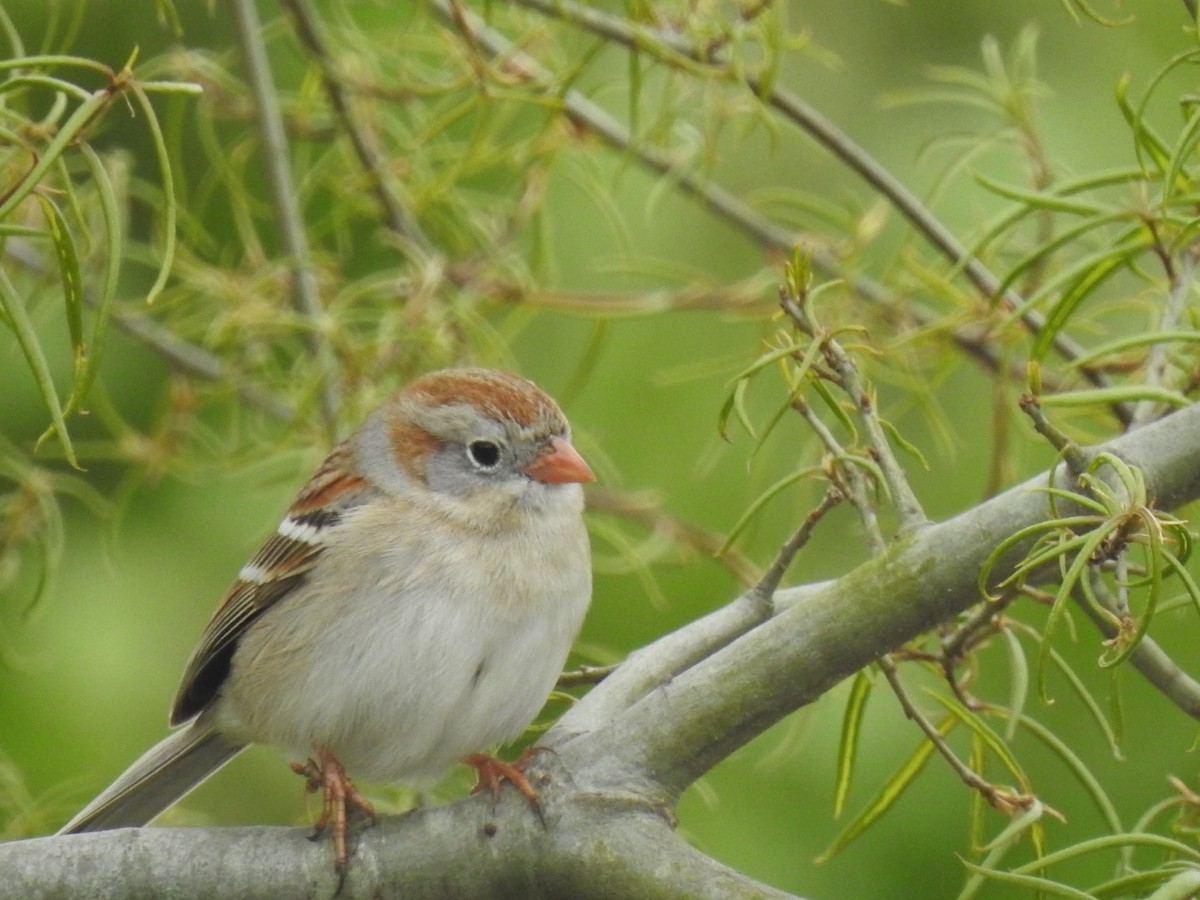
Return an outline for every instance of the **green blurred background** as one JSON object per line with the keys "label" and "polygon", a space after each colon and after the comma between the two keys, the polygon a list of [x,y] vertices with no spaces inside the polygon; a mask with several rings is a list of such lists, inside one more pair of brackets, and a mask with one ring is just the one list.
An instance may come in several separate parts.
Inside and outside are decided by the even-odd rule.
{"label": "green blurred background", "polygon": [[[19,615],[27,578],[0,605],[5,666],[0,671],[0,749],[38,805],[37,826],[54,828],[165,732],[166,711],[185,659],[219,598],[325,449],[318,441],[237,428],[235,415],[219,407],[203,411],[162,473],[139,474],[124,463],[87,458],[81,478],[117,502],[115,514],[100,517],[78,502],[66,503],[65,556],[34,616]],[[1182,3],[1141,3],[1104,11],[1137,18],[1119,29],[1074,20],[1063,6],[1043,0],[924,0],[906,5],[868,0],[792,2],[790,25],[808,30],[823,53],[793,55],[781,76],[919,193],[929,192],[963,147],[935,141],[986,127],[985,115],[953,106],[887,106],[882,97],[925,84],[928,65],[979,66],[981,39],[993,34],[1004,48],[1031,22],[1038,28],[1042,134],[1062,173],[1130,163],[1131,142],[1112,98],[1117,81],[1126,71],[1143,84],[1167,58],[1188,48]],[[716,424],[731,376],[754,359],[772,329],[769,287],[756,315],[693,312],[613,318],[493,308],[485,316],[504,352],[479,361],[511,363],[561,399],[605,488],[654,492],[665,510],[721,535],[760,492],[790,468],[816,458],[812,436],[790,421],[756,454],[742,431],[722,442]],[[726,760],[683,798],[679,827],[705,851],[775,886],[815,897],[952,897],[964,878],[970,793],[935,760],[890,815],[831,862],[812,863],[841,828],[831,817],[834,769],[845,685]],[[541,272],[545,283],[569,290],[655,287],[665,276],[629,265],[630,248],[717,285],[752,276],[765,265],[759,248],[683,196],[649,200],[657,182],[613,154],[602,155],[610,211],[564,166],[550,170]],[[603,519],[596,530],[597,575],[594,605],[582,637],[580,660],[610,660],[724,603],[739,589],[726,567],[700,554],[661,553]],[[1118,763],[1062,683],[1053,685],[1057,703],[1030,711],[1072,743],[1110,790],[1127,824],[1169,791],[1164,772],[1193,780],[1195,727],[1126,672],[1125,760]],[[947,365],[936,398],[946,418],[938,432],[900,385],[880,385],[884,410],[928,459],[929,470],[911,466],[916,487],[931,516],[945,517],[981,499],[988,469],[991,385],[970,363]],[[744,196],[776,185],[817,192],[828,202],[865,210],[874,202],[870,192],[806,140],[785,129],[776,137],[759,130],[724,135],[714,176]],[[169,815],[174,822],[261,823],[307,821],[301,786],[274,750],[254,748]],[[104,392],[128,423],[150,429],[177,400],[166,364],[144,348],[115,333],[103,368]],[[120,66],[136,46],[147,60],[172,45],[149,0],[92,0],[72,52]],[[891,697],[873,697],[850,809],[859,809],[920,742]],[[1034,742],[1015,742],[1039,795],[1068,818],[1048,826],[1051,847],[1102,832],[1096,810],[1062,764]],[[0,434],[28,448],[45,427],[45,415],[11,335],[0,334]],[[841,509],[827,520],[791,572],[794,582],[834,577],[864,557],[859,526]],[[757,564],[765,564],[815,495],[803,492],[778,498],[755,522],[739,546]],[[959,177],[940,191],[936,210],[951,227],[965,231],[998,208],[996,199]],[[223,5],[180,4],[185,44],[220,48],[232,45]],[[1111,687],[1093,665],[1100,648],[1085,624],[1077,641],[1058,641],[1102,697]],[[590,70],[584,85],[620,108],[622,57],[615,53]],[[5,2],[26,42],[36,47],[51,3]],[[1179,628],[1162,622],[1158,637],[1185,662],[1194,658],[1196,622],[1177,613]],[[1032,443],[1014,457],[1021,478],[1051,462],[1051,451]],[[60,320],[49,305],[38,311],[46,342],[66,355]],[[1001,178],[1020,171],[1008,155],[984,152],[977,165]],[[997,651],[982,683],[1003,701],[1006,669]],[[458,795],[468,784],[462,772],[431,794],[434,800]],[[136,126],[109,138],[144,153]],[[1104,877],[1113,860],[1101,857],[1080,881]],[[386,4],[361,4],[374,16],[392,15]],[[630,552],[652,559],[645,570],[630,565]],[[989,814],[989,835],[1004,827],[1000,815]],[[614,209],[627,233],[617,234],[608,217]]]}

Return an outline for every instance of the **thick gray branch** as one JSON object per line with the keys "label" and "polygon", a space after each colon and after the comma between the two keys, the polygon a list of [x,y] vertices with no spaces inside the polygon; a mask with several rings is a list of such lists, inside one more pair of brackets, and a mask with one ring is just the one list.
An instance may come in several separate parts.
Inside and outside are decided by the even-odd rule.
{"label": "thick gray branch", "polygon": [[[671,635],[635,656],[630,674],[619,671],[561,719],[545,740],[591,775],[598,790],[623,784],[669,803],[707,769],[790,712],[816,699],[832,686],[882,654],[979,602],[978,575],[991,553],[1007,536],[1048,517],[1044,474],[950,520],[914,532],[882,554],[843,577],[821,586],[801,588],[803,599],[781,594],[788,607],[758,627],[744,599]],[[1151,495],[1160,508],[1169,509],[1200,496],[1200,406],[1195,406],[1106,444],[1106,448],[1144,470]],[[1018,546],[994,572],[1002,579],[1024,549]]]}
{"label": "thick gray branch", "polygon": [[[742,598],[638,652],[555,725],[534,770],[542,770],[545,828],[514,793],[507,791],[494,813],[484,797],[389,820],[363,834],[343,896],[699,897],[780,896],[693,850],[672,831],[670,820],[678,793],[713,764],[870,661],[978,602],[977,574],[997,545],[1015,531],[1047,517],[1044,474],[946,522],[913,531],[887,551],[838,580],[779,592],[776,615],[765,620],[749,598]],[[311,847],[295,829],[154,829],[32,840],[0,846],[0,897],[83,896],[186,896],[331,896],[333,885],[328,847]],[[1200,496],[1200,406],[1193,406],[1111,442],[1104,448],[1141,467],[1159,508],[1169,509]],[[1022,549],[1016,547],[994,572],[1002,579]]]}
{"label": "thick gray branch", "polygon": [[[485,796],[385,819],[360,834],[347,878],[337,899],[401,897],[411,900],[426,898],[593,898],[632,897],[668,900],[719,898],[781,898],[790,896],[757,883],[704,856],[677,836],[662,812],[627,794],[595,795],[574,789],[572,774],[551,759],[554,778],[542,788],[543,825],[516,792],[504,791],[495,809]],[[202,898],[332,898],[338,889],[329,847],[308,842],[305,829],[276,827],[192,829],[151,827],[38,839],[0,846],[0,898],[88,897],[92,900],[142,897],[163,900]]]}

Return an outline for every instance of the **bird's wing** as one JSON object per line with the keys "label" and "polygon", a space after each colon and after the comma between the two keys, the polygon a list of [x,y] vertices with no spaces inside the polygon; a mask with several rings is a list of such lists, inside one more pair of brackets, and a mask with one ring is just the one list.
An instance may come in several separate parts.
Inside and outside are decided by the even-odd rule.
{"label": "bird's wing", "polygon": [[232,657],[240,639],[252,622],[287,594],[301,586],[326,545],[330,530],[339,526],[348,511],[369,501],[376,492],[361,475],[354,474],[353,453],[347,444],[339,444],[304,487],[273,534],[239,574],[205,630],[186,667],[170,713],[172,726],[190,720],[213,700],[229,671]]}

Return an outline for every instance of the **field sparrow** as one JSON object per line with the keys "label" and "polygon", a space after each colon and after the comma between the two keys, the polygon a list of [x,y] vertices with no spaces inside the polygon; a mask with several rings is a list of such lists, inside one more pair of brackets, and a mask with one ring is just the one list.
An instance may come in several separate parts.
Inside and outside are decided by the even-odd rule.
{"label": "field sparrow", "polygon": [[386,781],[424,781],[461,760],[478,769],[482,786],[507,777],[532,800],[536,795],[517,766],[503,763],[479,752],[519,734],[535,716],[555,683],[590,602],[591,576],[581,485],[595,476],[570,443],[569,426],[557,404],[530,381],[500,371],[464,368],[439,371],[418,379],[369,416],[357,432],[335,448],[301,491],[272,536],[239,574],[187,664],[169,719],[178,729],[150,750],[62,829],[66,833],[143,825],[253,742],[276,745],[309,760],[292,766],[325,794],[318,832],[332,824],[336,867],[345,872],[347,804],[372,812],[344,773]]}

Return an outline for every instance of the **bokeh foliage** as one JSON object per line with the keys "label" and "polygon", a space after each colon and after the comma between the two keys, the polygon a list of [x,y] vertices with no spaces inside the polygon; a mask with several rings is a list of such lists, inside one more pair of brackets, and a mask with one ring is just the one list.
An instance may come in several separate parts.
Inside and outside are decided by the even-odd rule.
{"label": "bokeh foliage", "polygon": [[[1187,669],[1200,607],[1189,568],[1190,526],[1155,509],[1136,471],[1078,449],[1193,401],[1200,384],[1194,289],[1198,112],[1194,15],[1183,3],[1131,17],[1085,4],[748,3],[261,3],[262,29],[246,23],[247,4],[142,4],[106,29],[120,3],[6,3],[0,9],[8,56],[0,71],[0,316],[5,364],[0,422],[0,638],[10,690],[0,700],[0,799],[10,836],[52,826],[155,736],[178,669],[211,601],[320,452],[386,393],[420,370],[466,360],[520,367],[562,398],[604,478],[590,512],[600,578],[579,660],[602,663],[733,596],[832,487],[848,502],[824,515],[792,571],[795,581],[837,576],[922,517],[948,515],[1064,457],[1086,475],[1073,496],[1048,496],[1046,525],[1024,577],[982,588],[976,610],[893,655],[718,768],[682,804],[682,826],[707,850],[769,883],[816,895],[1001,895],[1016,888],[1122,897],[1196,879],[1189,721],[1128,659],[1148,636]],[[279,776],[287,801],[269,811],[206,787],[195,806],[221,821],[295,816],[295,787]],[[269,150],[262,98],[278,103],[283,149]],[[270,754],[241,766],[242,785],[282,768]],[[259,40],[271,68],[249,65]],[[290,211],[272,184],[294,187]]]}

